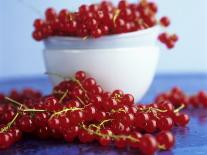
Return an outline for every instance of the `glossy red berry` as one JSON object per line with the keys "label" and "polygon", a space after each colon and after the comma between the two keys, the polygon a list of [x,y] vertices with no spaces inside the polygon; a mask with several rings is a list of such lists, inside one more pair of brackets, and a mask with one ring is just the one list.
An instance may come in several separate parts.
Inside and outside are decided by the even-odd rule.
{"label": "glossy red berry", "polygon": [[93,134],[89,133],[88,131],[82,130],[79,132],[79,136],[78,136],[81,143],[89,143],[93,141],[94,141],[95,138]]}
{"label": "glossy red berry", "polygon": [[128,2],[125,0],[121,0],[118,5],[118,8],[122,10],[123,9],[127,8],[128,6]]}
{"label": "glossy red berry", "polygon": [[162,17],[160,20],[160,24],[165,27],[168,27],[170,25],[170,21],[168,17],[164,16],[166,17]]}
{"label": "glossy red berry", "polygon": [[57,15],[56,12],[57,11],[53,8],[48,8],[45,12],[45,14],[47,21],[51,21],[55,19]]}
{"label": "glossy red berry", "polygon": [[37,41],[39,41],[43,39],[43,33],[41,32],[42,31],[36,30],[32,33],[32,37]]}
{"label": "glossy red berry", "polygon": [[146,125],[146,123],[149,119],[149,115],[145,113],[138,113],[135,118],[135,126],[139,128],[144,128]]}
{"label": "glossy red berry", "polygon": [[40,19],[36,19],[34,22],[33,26],[34,26],[36,30],[41,30],[45,23],[44,20]]}
{"label": "glossy red berry", "polygon": [[158,8],[157,4],[153,2],[149,2],[148,4],[148,8],[154,13],[157,13],[158,12]]}
{"label": "glossy red berry", "polygon": [[71,128],[67,130],[64,134],[64,139],[69,143],[70,143],[78,136],[79,132],[79,127],[77,126],[72,126]]}
{"label": "glossy red berry", "polygon": [[0,133],[0,149],[6,149],[11,145],[11,141],[12,141],[9,135],[10,134],[4,133]]}
{"label": "glossy red berry", "polygon": [[188,115],[186,114],[179,114],[175,116],[176,118],[175,119],[175,123],[179,126],[184,127],[189,123],[190,119]]}
{"label": "glossy red berry", "polygon": [[176,42],[180,39],[179,38],[176,34],[174,34],[170,36],[170,39],[174,41],[175,42]]}
{"label": "glossy red berry", "polygon": [[129,94],[125,94],[122,98],[122,103],[125,105],[133,105],[134,103],[134,99],[133,95]]}
{"label": "glossy red berry", "polygon": [[156,139],[159,145],[163,146],[165,149],[166,150],[167,150],[171,149],[174,145],[175,141],[175,137],[173,136],[171,132],[165,131],[163,131],[159,133],[158,134],[156,137]]}
{"label": "glossy red berry", "polygon": [[79,8],[79,13],[83,15],[84,14],[89,11],[89,7],[86,5],[81,5]]}
{"label": "glossy red berry", "polygon": [[30,133],[31,132],[35,130],[35,126],[34,121],[30,116],[26,115],[24,116],[22,116],[18,121],[18,126],[21,131]]}
{"label": "glossy red berry", "polygon": [[142,137],[142,134],[138,132],[134,132],[131,134],[129,135],[137,140],[138,141],[134,141],[128,140],[129,145],[131,148],[138,149],[140,146],[140,141]]}
{"label": "glossy red berry", "polygon": [[62,9],[59,13],[58,17],[60,21],[65,22],[69,21],[70,19],[70,15],[68,10],[66,9]]}
{"label": "glossy red berry", "polygon": [[103,34],[101,29],[99,28],[93,30],[92,31],[91,35],[95,38],[98,38],[102,36],[102,34]]}
{"label": "glossy red berry", "polygon": [[85,80],[86,76],[86,73],[83,71],[79,71],[75,73],[75,78],[80,81],[81,81]]}
{"label": "glossy red berry", "polygon": [[158,122],[158,128],[161,130],[171,130],[173,127],[173,122],[172,118],[168,117],[165,117],[161,118]]}
{"label": "glossy red berry", "polygon": [[84,80],[83,85],[84,88],[88,90],[90,90],[94,85],[95,87],[96,83],[95,79],[91,78],[86,78],[88,79]]}
{"label": "glossy red berry", "polygon": [[115,140],[115,146],[118,148],[125,148],[127,143],[126,139],[122,138],[119,138]]}
{"label": "glossy red berry", "polygon": [[48,139],[50,137],[51,133],[51,132],[48,126],[44,126],[42,127],[41,127],[38,129],[36,131],[37,136],[41,139]]}
{"label": "glossy red berry", "polygon": [[49,115],[46,113],[40,112],[42,113],[38,112],[40,113],[36,113],[34,119],[35,126],[36,125],[39,127],[43,127],[47,125],[47,122],[49,118]]}
{"label": "glossy red berry", "polygon": [[166,41],[166,45],[168,49],[170,49],[174,48],[175,44],[176,43],[172,40],[170,39]]}
{"label": "glossy red berry", "polygon": [[152,133],[156,131],[157,127],[157,121],[153,119],[151,119],[146,122],[145,131],[148,133]]}
{"label": "glossy red berry", "polygon": [[106,136],[107,137],[102,137],[98,139],[100,144],[102,145],[100,146],[108,146],[110,144],[111,140],[110,138]]}
{"label": "glossy red berry", "polygon": [[153,154],[157,151],[158,147],[157,148],[157,143],[156,139],[151,135],[147,134],[143,136],[140,141],[140,148],[143,153],[148,155],[149,153],[149,155]]}
{"label": "glossy red berry", "polygon": [[16,128],[12,128],[9,132],[11,132],[13,134],[14,142],[15,142],[19,141],[22,137],[22,131],[21,133],[20,129]]}

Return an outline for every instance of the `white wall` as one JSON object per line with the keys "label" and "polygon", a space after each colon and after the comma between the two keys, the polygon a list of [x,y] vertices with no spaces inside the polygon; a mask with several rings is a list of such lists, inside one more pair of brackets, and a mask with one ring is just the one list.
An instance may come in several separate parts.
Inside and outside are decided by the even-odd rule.
{"label": "white wall", "polygon": [[170,30],[175,31],[179,34],[181,39],[176,49],[171,52],[169,51],[163,52],[162,55],[159,67],[159,71],[162,72],[207,72],[207,4],[206,0],[167,0],[157,0],[159,3],[161,12],[164,14],[170,15],[173,24]]}
{"label": "white wall", "polygon": [[[172,51],[168,51],[162,46],[161,59],[158,68],[159,73],[168,72],[172,73],[183,72],[207,72],[207,4],[206,0],[156,0],[160,7],[160,13],[164,15],[168,15],[171,17],[173,24],[170,30],[172,32],[177,32],[180,36],[181,39],[176,48]],[[38,17],[38,16],[31,8],[25,7],[25,5],[17,0],[2,0],[0,3],[0,71],[0,77],[42,74],[44,71],[44,66],[42,56],[43,45],[32,40],[31,33],[33,29],[32,24],[34,19]],[[98,2],[98,0],[86,0],[82,1],[78,0],[73,1],[69,0],[36,0],[31,2],[30,0],[23,0],[26,2],[31,4],[42,12],[49,6],[54,6],[58,9],[63,8],[76,8],[79,4],[87,2]],[[118,0],[114,0],[116,3]]]}

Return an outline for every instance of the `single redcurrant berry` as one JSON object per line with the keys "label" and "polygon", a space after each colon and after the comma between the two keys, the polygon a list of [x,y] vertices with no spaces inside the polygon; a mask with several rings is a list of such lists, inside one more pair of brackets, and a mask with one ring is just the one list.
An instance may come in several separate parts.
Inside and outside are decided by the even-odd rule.
{"label": "single redcurrant berry", "polygon": [[170,25],[170,21],[168,17],[162,17],[160,20],[160,24],[165,27],[168,27]]}
{"label": "single redcurrant berry", "polygon": [[142,134],[138,132],[132,132],[134,133],[130,134],[131,137],[137,140],[137,142],[135,141],[128,140],[129,145],[131,148],[138,149],[140,145],[140,142],[139,142],[142,137]]}
{"label": "single redcurrant berry", "polygon": [[161,130],[171,130],[173,126],[173,122],[172,118],[168,117],[165,117],[161,118],[158,122],[158,128]]}
{"label": "single redcurrant berry", "polygon": [[34,121],[30,116],[26,115],[22,116],[18,121],[18,126],[21,131],[30,133],[30,132],[34,131],[36,127],[35,126]]}
{"label": "single redcurrant berry", "polygon": [[175,44],[175,42],[173,40],[169,39],[168,39],[166,43],[167,48],[170,49],[174,48]]}
{"label": "single redcurrant berry", "polygon": [[159,35],[158,38],[160,41],[160,42],[165,43],[166,43],[169,37],[170,36],[166,33],[163,33]]}
{"label": "single redcurrant berry", "polygon": [[146,123],[149,119],[149,115],[146,113],[137,113],[135,119],[135,126],[139,128],[144,128],[146,125]]}
{"label": "single redcurrant berry", "polygon": [[164,147],[165,150],[169,150],[170,149],[174,146],[175,142],[175,138],[171,132],[165,131],[163,131],[159,133],[158,134],[156,137],[156,139],[159,145]]}
{"label": "single redcurrant berry", "polygon": [[148,7],[153,13],[157,13],[158,9],[158,6],[155,4],[157,3],[151,2],[148,3]]}
{"label": "single redcurrant berry", "polygon": [[102,36],[103,33],[102,32],[100,28],[96,28],[98,29],[94,29],[91,34],[94,38],[98,38]]}
{"label": "single redcurrant berry", "polygon": [[184,127],[189,123],[190,119],[188,115],[186,114],[179,114],[175,116],[176,118],[175,119],[175,123],[179,126]]}
{"label": "single redcurrant berry", "polygon": [[43,33],[40,31],[37,30],[32,33],[33,38],[37,41],[41,41],[43,38]]}
{"label": "single redcurrant berry", "polygon": [[79,8],[79,12],[82,16],[83,15],[89,11],[89,7],[86,5],[81,5]]}
{"label": "single redcurrant berry", "polygon": [[10,136],[8,135],[10,134],[4,133],[0,133],[0,149],[4,149],[8,148],[11,144],[11,140],[12,141]]}
{"label": "single redcurrant berry", "polygon": [[126,143],[127,143],[126,139],[123,138],[119,138],[115,140],[115,146],[118,148],[125,148],[126,147]]}
{"label": "single redcurrant berry", "polygon": [[153,154],[157,151],[158,147],[157,148],[157,143],[156,139],[151,135],[147,134],[143,136],[140,141],[140,148],[143,153],[148,155],[149,153],[149,155]]}
{"label": "single redcurrant berry", "polygon": [[180,39],[179,38],[176,34],[174,34],[170,36],[170,39],[174,41],[175,42],[176,42]]}
{"label": "single redcurrant berry", "polygon": [[37,136],[41,139],[48,139],[49,138],[51,134],[50,130],[48,126],[43,126],[45,127],[42,127],[36,130],[36,132]]}
{"label": "single redcurrant berry", "polygon": [[125,94],[123,97],[121,102],[125,105],[133,105],[134,103],[134,97],[130,94]]}
{"label": "single redcurrant berry", "polygon": [[79,71],[75,73],[75,78],[80,81],[81,81],[85,80],[86,76],[86,73],[83,71]]}
{"label": "single redcurrant berry", "polygon": [[33,26],[34,26],[36,30],[41,30],[45,23],[44,20],[40,19],[36,19],[34,22]]}
{"label": "single redcurrant berry", "polygon": [[156,120],[152,119],[151,119],[146,122],[145,131],[149,133],[151,133],[155,132],[157,128],[157,124]]}
{"label": "single redcurrant berry", "polygon": [[87,79],[83,81],[83,86],[86,90],[90,90],[92,87],[96,85],[96,83],[95,79],[91,78],[87,78]]}
{"label": "single redcurrant berry", "polygon": [[54,8],[48,8],[45,12],[46,20],[49,21],[53,21],[56,17],[57,16],[56,11]]}
{"label": "single redcurrant berry", "polygon": [[123,9],[127,8],[129,4],[128,3],[126,0],[121,0],[118,5],[118,8],[122,10]]}
{"label": "single redcurrant berry", "polygon": [[59,13],[58,17],[61,22],[65,21],[69,21],[70,20],[69,15],[69,11],[66,9],[62,9]]}

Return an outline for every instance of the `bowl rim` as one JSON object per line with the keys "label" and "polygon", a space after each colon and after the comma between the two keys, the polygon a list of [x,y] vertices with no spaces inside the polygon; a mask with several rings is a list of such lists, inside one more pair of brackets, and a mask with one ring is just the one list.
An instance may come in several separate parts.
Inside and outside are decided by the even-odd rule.
{"label": "bowl rim", "polygon": [[[160,29],[160,26],[159,25],[155,25],[155,26],[145,29],[137,31],[124,33],[119,34],[115,34],[103,36],[97,39],[96,41],[99,40],[110,40],[123,38],[130,37],[128,38],[136,36],[137,37],[144,36],[142,35],[148,34],[155,31],[155,30]],[[48,37],[48,38],[44,40],[44,42],[47,41],[57,40],[68,41],[82,41],[91,40],[95,40],[95,39],[90,37],[86,39],[84,39],[80,37],[76,37],[60,36],[51,36],[53,37]]]}

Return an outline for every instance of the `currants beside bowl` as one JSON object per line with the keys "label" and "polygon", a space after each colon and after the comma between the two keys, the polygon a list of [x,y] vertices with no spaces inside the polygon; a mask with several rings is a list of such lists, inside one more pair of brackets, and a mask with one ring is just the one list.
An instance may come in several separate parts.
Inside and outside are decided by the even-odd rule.
{"label": "currants beside bowl", "polygon": [[[159,25],[163,27],[167,27],[170,25],[170,21],[168,17],[163,17],[159,20],[156,16],[158,11],[157,5],[153,2],[149,2],[146,0],[141,0],[137,3],[129,3],[125,0],[121,0],[116,7],[112,2],[103,1],[97,4],[85,5],[80,6],[77,12],[72,12],[67,9],[62,9],[58,14],[54,8],[48,8],[45,12],[45,19],[35,19],[34,24],[35,29],[32,35],[35,40],[40,41],[53,36],[76,37],[80,37],[84,40],[90,37],[94,38],[98,38],[107,35],[112,35],[124,33],[128,33],[136,31],[140,31]],[[164,44],[170,49],[174,47],[179,37],[176,34],[170,35],[165,32],[161,34],[158,38],[159,41]]]}

